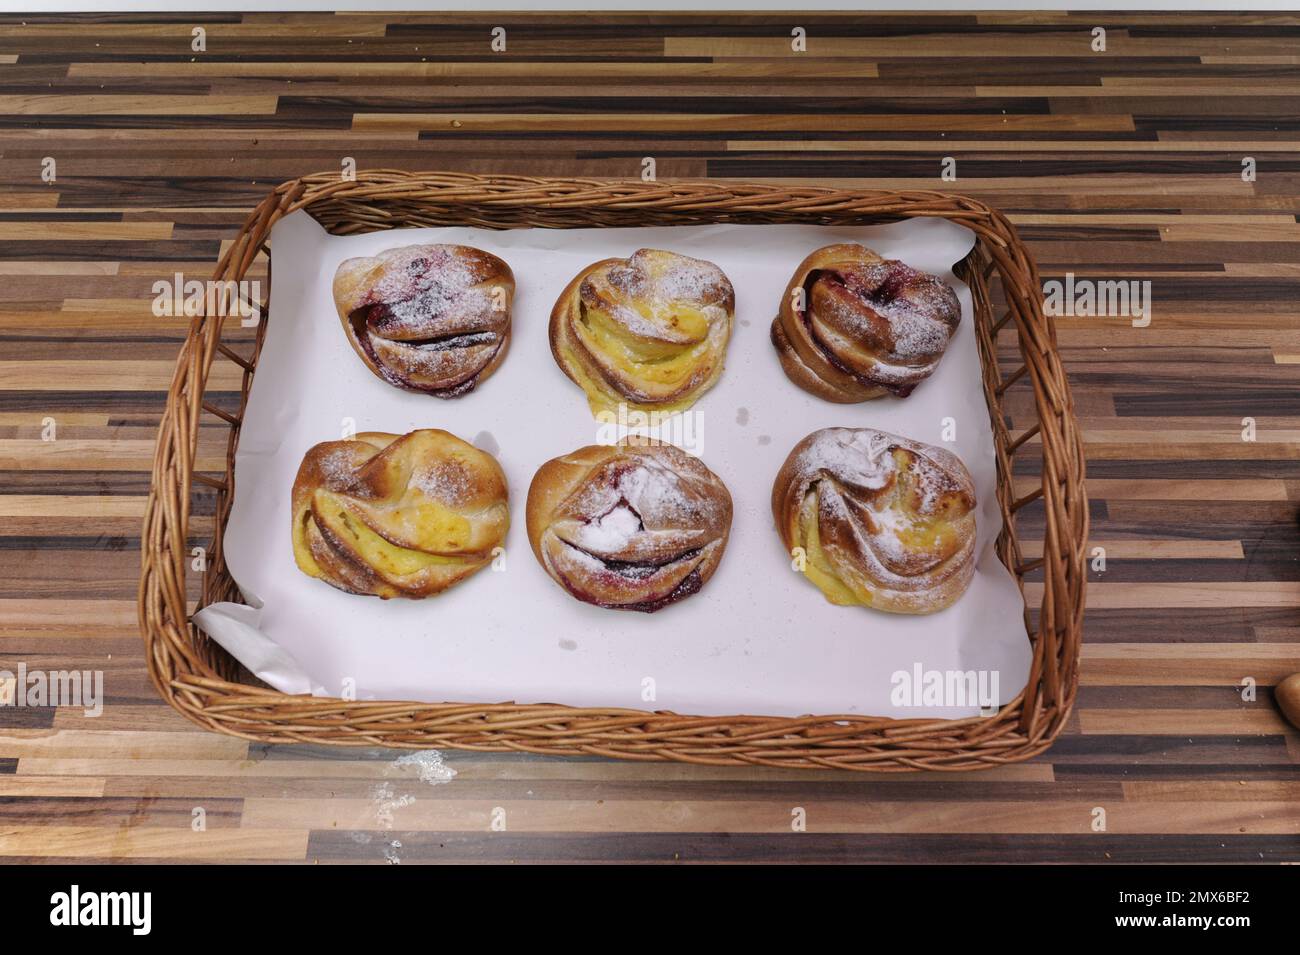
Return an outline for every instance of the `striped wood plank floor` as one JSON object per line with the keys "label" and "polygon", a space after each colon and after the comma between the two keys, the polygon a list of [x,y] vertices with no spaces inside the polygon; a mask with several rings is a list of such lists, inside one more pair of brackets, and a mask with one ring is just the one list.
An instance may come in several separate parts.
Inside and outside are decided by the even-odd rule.
{"label": "striped wood plank floor", "polygon": [[[260,15],[0,16],[0,668],[104,669],[109,704],[96,721],[69,710],[0,708],[0,857],[10,860],[480,861],[484,860],[1300,861],[1300,736],[1276,715],[1270,685],[1300,667],[1300,470],[1300,17],[1262,14],[552,15]],[[252,205],[273,183],[355,158],[358,166],[553,175],[636,176],[650,154],[660,175],[961,191],[998,205],[1020,226],[1045,276],[1151,280],[1154,317],[1146,329],[1121,318],[1061,318],[1058,331],[1088,447],[1094,544],[1107,548],[1106,571],[1092,574],[1079,704],[1066,733],[1044,758],[984,774],[887,778],[447,753],[451,783],[423,783],[390,752],[259,746],[197,730],[158,701],[145,675],[134,610],[140,523],[156,424],[184,326],[150,313],[151,284],[179,270],[202,277]],[[490,52],[491,28],[507,27],[507,52]],[[792,27],[807,29],[807,53],[790,53]],[[488,831],[493,808],[507,809],[508,832]],[[806,808],[808,832],[790,832],[793,806]],[[942,157],[957,159],[957,182],[940,181]],[[1244,702],[1238,685],[1252,676],[1259,698]],[[206,28],[206,51],[191,50],[193,27]],[[213,428],[199,456],[220,458]],[[1094,807],[1107,810],[1106,832],[1092,830]],[[1091,49],[1095,26],[1106,28],[1106,51]],[[45,418],[55,419],[58,440],[42,441]],[[1242,441],[1243,418],[1255,419],[1255,441]],[[193,832],[194,809],[204,809],[207,831]]]}

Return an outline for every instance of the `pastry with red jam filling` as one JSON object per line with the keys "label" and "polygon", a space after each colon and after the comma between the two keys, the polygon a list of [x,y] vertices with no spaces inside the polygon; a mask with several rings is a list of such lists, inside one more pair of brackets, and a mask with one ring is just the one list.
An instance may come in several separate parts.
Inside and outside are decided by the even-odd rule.
{"label": "pastry with red jam filling", "polygon": [[856,403],[888,395],[904,398],[936,369],[960,320],[960,306],[955,292],[940,278],[895,260],[887,260],[859,244],[836,244],[816,250],[801,263],[787,287],[771,329],[771,338],[786,375],[799,387],[826,400],[839,403]]}
{"label": "pastry with red jam filling", "polygon": [[727,543],[732,515],[732,500],[724,483],[696,457],[667,444],[630,443],[585,447],[547,462],[536,473],[529,490],[526,508],[527,533],[536,558],[551,578],[576,599],[605,608],[653,612],[697,593],[716,571]]}
{"label": "pastry with red jam filling", "polygon": [[334,302],[351,346],[375,375],[397,388],[451,399],[468,393],[490,376],[504,360],[510,339],[512,303],[515,287],[512,271],[501,258],[479,249],[459,245],[425,244],[389,249],[376,256],[346,260],[338,267],[333,284]]}

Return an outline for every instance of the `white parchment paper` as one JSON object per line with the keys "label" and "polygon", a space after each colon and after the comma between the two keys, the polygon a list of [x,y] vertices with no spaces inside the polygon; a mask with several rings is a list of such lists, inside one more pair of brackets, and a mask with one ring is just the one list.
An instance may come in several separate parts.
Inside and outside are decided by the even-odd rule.
{"label": "white parchment paper", "polygon": [[[874,227],[737,225],[581,230],[437,228],[333,237],[300,211],[279,222],[272,233],[274,280],[267,338],[254,379],[236,460],[236,494],[225,536],[226,563],[252,608],[220,603],[199,612],[199,625],[267,682],[287,692],[392,700],[545,703],[665,710],[686,714],[966,716],[978,706],[898,706],[890,701],[903,673],[988,670],[997,675],[999,702],[1011,700],[1026,682],[1030,657],[1020,593],[991,546],[999,531],[992,437],[981,387],[969,292],[950,271],[973,245],[973,234],[945,220],[920,219]],[[736,322],[721,381],[694,406],[693,431],[691,449],[727,483],[735,504],[731,539],[718,571],[700,593],[651,615],[600,609],[571,599],[537,564],[526,539],[522,508],[532,476],[543,461],[604,438],[579,388],[559,371],[549,351],[546,328],[554,300],[573,275],[596,259],[628,255],[641,246],[662,248],[712,261],[724,269],[736,289]],[[772,481],[791,448],[808,433],[827,426],[870,427],[940,445],[946,418],[955,428],[954,449],[972,472],[978,497],[978,569],[971,587],[955,605],[937,614],[913,617],[831,605],[789,562],[769,512]],[[503,572],[486,569],[434,599],[388,601],[345,594],[298,571],[290,549],[290,489],[303,455],[314,443],[338,439],[349,423],[359,432],[444,428],[495,453],[509,480],[512,518]],[[938,370],[907,398],[838,406],[807,394],[785,378],[769,339],[769,327],[791,273],[808,252],[823,245],[852,240],[946,278],[962,300],[963,319]],[[497,372],[470,395],[450,401],[401,391],[375,378],[350,348],[332,302],[332,278],[341,260],[403,245],[432,242],[473,244],[509,262],[517,280],[510,353]]]}

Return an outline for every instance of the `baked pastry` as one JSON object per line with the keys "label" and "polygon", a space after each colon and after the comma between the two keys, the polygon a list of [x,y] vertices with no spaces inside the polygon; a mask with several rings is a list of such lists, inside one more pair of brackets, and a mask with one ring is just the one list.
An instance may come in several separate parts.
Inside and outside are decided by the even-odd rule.
{"label": "baked pastry", "polygon": [[722,481],[695,457],[669,444],[591,445],[545,463],[535,474],[529,490],[526,509],[527,534],[536,557],[548,574],[577,599],[607,608],[653,612],[697,592],[716,570],[728,540],[732,514],[731,496]]}
{"label": "baked pastry", "polygon": [[508,265],[495,255],[468,246],[428,244],[389,249],[373,257],[347,259],[338,267],[333,286],[335,305],[351,345],[370,370],[383,380],[405,390],[449,398],[467,393],[492,374],[506,356],[510,335],[514,277]]}
{"label": "baked pastry", "polygon": [[866,606],[897,613],[925,614],[941,610],[956,601],[971,583],[975,567],[976,501],[972,479],[958,456],[946,450],[870,429],[828,428],[812,433],[795,446],[777,475],[772,494],[773,516],[787,551],[802,558],[803,572],[834,604]]}
{"label": "baked pastry", "polygon": [[352,439],[319,443],[306,453],[292,489],[292,537],[295,560],[302,571],[349,593],[394,597],[420,598],[437,594],[481,569],[504,542],[509,523],[506,479],[493,456],[440,429],[415,430],[403,436],[374,432],[360,433]]}
{"label": "baked pastry", "polygon": [[634,410],[671,412],[686,409],[720,377],[731,332],[734,309],[734,289],[724,273],[712,263],[664,251],[641,248],[626,259],[604,259],[582,270],[561,293],[552,311],[549,329],[551,349],[560,369],[585,391],[593,414],[616,410],[621,403]]}
{"label": "baked pastry", "polygon": [[935,370],[961,317],[956,293],[941,279],[894,260],[886,260],[862,245],[838,244],[815,250],[801,263],[787,287],[770,334],[786,375],[803,389],[832,402],[855,403],[889,394],[904,397]]}

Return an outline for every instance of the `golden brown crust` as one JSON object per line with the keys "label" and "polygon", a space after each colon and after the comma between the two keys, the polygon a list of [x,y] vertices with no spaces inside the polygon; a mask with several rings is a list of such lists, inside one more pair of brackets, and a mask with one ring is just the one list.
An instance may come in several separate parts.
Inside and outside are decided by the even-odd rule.
{"label": "golden brown crust", "polygon": [[787,376],[803,389],[831,402],[854,403],[890,394],[904,397],[935,370],[960,319],[960,306],[954,291],[938,277],[914,269],[896,260],[886,260],[862,245],[838,244],[817,249],[804,259],[787,285],[770,336]]}
{"label": "golden brown crust", "polygon": [[720,377],[731,330],[735,304],[734,291],[728,278],[712,263],[660,250],[640,249],[627,259],[608,258],[594,263],[577,274],[560,295],[552,311],[548,332],[552,353],[561,370],[585,391],[594,414],[615,409],[621,403],[637,410],[675,411],[687,408]]}
{"label": "golden brown crust", "polygon": [[732,512],[731,496],[722,481],[697,458],[668,444],[625,444],[588,446],[542,464],[532,480],[526,506],[526,526],[531,547],[545,571],[575,598],[601,607],[652,612],[697,592],[715,572],[728,541]]}
{"label": "golden brown crust", "polygon": [[870,429],[829,428],[812,433],[795,446],[776,477],[772,494],[772,512],[786,550],[802,558],[804,572],[833,604],[859,604],[890,612],[919,614],[936,612],[954,603],[969,586],[975,570],[976,502],[972,479],[962,461],[950,451]]}
{"label": "golden brown crust", "polygon": [[445,431],[426,428],[401,436],[376,432],[360,433],[353,438],[316,444],[305,455],[292,489],[293,549],[297,566],[305,573],[350,593],[392,597],[421,598],[439,593],[490,563],[494,549],[503,545],[509,524],[508,491],[504,475],[494,457]]}
{"label": "golden brown crust", "polygon": [[335,305],[351,346],[375,375],[399,388],[446,398],[464,395],[490,376],[503,361],[509,345],[515,279],[508,265],[496,256],[471,246],[426,244],[389,249],[376,256],[345,260],[336,272],[333,288]]}

